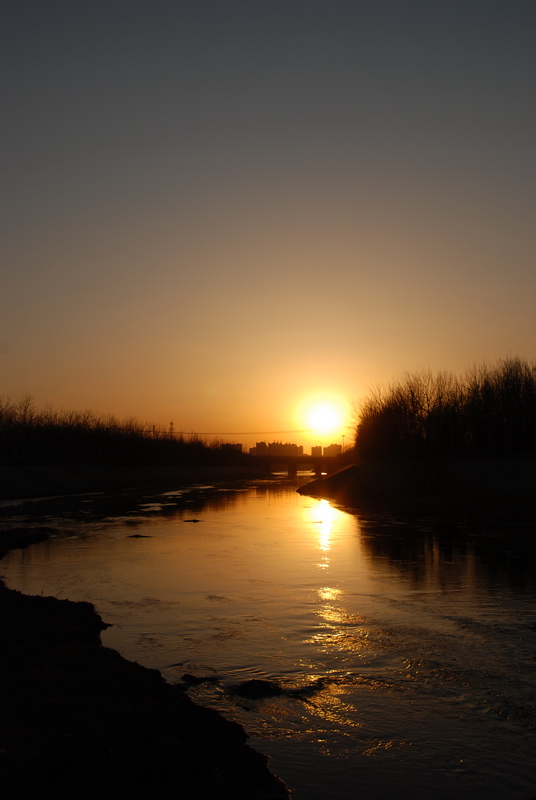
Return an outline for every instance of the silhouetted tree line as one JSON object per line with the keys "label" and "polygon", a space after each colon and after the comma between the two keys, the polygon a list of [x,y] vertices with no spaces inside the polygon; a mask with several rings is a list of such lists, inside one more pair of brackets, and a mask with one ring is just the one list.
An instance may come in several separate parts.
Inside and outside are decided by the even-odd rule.
{"label": "silhouetted tree line", "polygon": [[[172,424],[166,429],[144,424],[133,418],[120,420],[111,415],[102,415],[89,411],[57,411],[49,407],[37,410],[31,397],[25,397],[15,402],[5,398],[0,398],[0,457],[11,459],[58,459],[122,461],[133,460],[152,460],[176,462],[185,461],[228,461],[232,454],[222,451],[218,442],[208,443],[193,435],[174,434]],[[235,457],[240,457],[241,453],[235,453]]]}
{"label": "silhouetted tree line", "polygon": [[460,378],[450,373],[423,371],[413,374],[406,373],[401,379],[385,388],[375,388],[359,409],[356,430],[356,451],[363,459],[461,457],[497,457],[536,454],[536,366],[516,357],[500,360],[496,366],[481,365],[473,368]]}

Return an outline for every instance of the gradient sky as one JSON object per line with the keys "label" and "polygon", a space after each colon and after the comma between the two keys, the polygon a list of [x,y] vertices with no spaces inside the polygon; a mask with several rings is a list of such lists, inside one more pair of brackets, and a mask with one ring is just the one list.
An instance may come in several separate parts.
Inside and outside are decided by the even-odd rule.
{"label": "gradient sky", "polygon": [[[515,354],[530,359],[536,356],[535,172],[536,8],[534,1],[360,0],[173,0],[3,0],[0,18],[3,97],[2,238],[0,395],[33,395],[37,404],[109,412],[196,432],[291,431],[305,426],[297,410],[305,397],[329,392],[355,403],[373,386],[419,368],[462,372],[470,365]],[[223,437],[246,442],[263,438],[305,441],[302,434]]]}

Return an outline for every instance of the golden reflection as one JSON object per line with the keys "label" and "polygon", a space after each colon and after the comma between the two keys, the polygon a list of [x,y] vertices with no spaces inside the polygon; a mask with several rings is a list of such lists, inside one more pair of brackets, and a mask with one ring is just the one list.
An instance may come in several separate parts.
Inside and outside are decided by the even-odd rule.
{"label": "golden reflection", "polygon": [[331,548],[331,538],[333,522],[338,512],[331,506],[327,500],[321,500],[319,510],[318,508],[320,521],[319,530],[319,546],[322,551],[329,551]]}
{"label": "golden reflection", "polygon": [[317,721],[314,727],[304,732],[314,739],[326,732],[320,726],[320,720],[328,724],[328,729],[335,725],[337,729],[346,728],[358,728],[362,727],[362,723],[355,719],[355,709],[352,704],[345,700],[346,691],[344,687],[332,684],[325,689],[321,694],[315,695],[314,704],[310,705],[308,709],[314,716]]}
{"label": "golden reflection", "polygon": [[319,616],[324,620],[329,623],[333,623],[340,624],[342,620],[342,614],[339,608],[328,605],[321,608],[319,612]]}
{"label": "golden reflection", "polygon": [[342,609],[342,608],[330,605],[327,605],[322,607],[318,613],[327,622],[350,627],[359,627],[365,629],[366,621],[362,616],[350,613]]}
{"label": "golden reflection", "polygon": [[313,525],[318,538],[318,547],[322,554],[322,559],[318,566],[324,569],[329,566],[329,559],[328,554],[331,548],[331,541],[334,523],[338,516],[342,513],[330,505],[329,501],[322,499],[319,503],[304,509],[306,520],[309,524]]}
{"label": "golden reflection", "polygon": [[362,755],[367,756],[376,756],[390,750],[394,750],[396,751],[404,749],[411,745],[411,743],[400,740],[377,740],[367,749],[362,751]]}
{"label": "golden reflection", "polygon": [[328,587],[323,587],[317,590],[318,594],[322,600],[335,600],[341,593],[341,591],[337,589]]}
{"label": "golden reflection", "polygon": [[367,632],[363,630],[359,630],[351,632],[345,631],[337,631],[329,630],[329,631],[317,633],[305,640],[305,643],[314,645],[325,653],[329,653],[333,651],[351,653],[359,657],[364,657],[365,651],[373,648],[373,644],[368,638]]}

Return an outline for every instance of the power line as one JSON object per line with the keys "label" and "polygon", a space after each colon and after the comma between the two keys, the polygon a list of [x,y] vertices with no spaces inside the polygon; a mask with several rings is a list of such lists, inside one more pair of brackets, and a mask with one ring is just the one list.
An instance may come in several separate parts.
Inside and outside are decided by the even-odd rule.
{"label": "power line", "polygon": [[[320,434],[324,432],[317,429],[296,429],[294,430],[262,431],[236,432],[202,432],[194,431],[198,435],[271,435],[280,434],[303,433],[311,433]],[[349,429],[354,426],[346,425],[344,426],[336,426],[333,428],[327,430],[328,434],[332,430]]]}

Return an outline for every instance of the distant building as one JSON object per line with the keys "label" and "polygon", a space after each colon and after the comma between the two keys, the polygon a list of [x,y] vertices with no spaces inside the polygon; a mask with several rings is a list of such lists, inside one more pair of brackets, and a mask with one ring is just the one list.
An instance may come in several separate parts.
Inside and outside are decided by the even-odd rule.
{"label": "distant building", "polygon": [[268,456],[298,456],[303,455],[303,447],[292,443],[273,442],[268,445]]}
{"label": "distant building", "polygon": [[323,455],[327,457],[334,457],[342,454],[342,445],[338,444],[331,444],[328,446],[323,448]]}
{"label": "distant building", "polygon": [[322,455],[322,447],[320,446],[313,446],[311,449],[311,456],[314,457],[321,457]]}
{"label": "distant building", "polygon": [[223,443],[222,442],[221,447],[222,450],[242,452],[242,444],[240,443]]}
{"label": "distant building", "polygon": [[251,455],[262,456],[268,456],[268,446],[266,442],[257,442],[255,447],[250,448],[249,452]]}
{"label": "distant building", "polygon": [[250,448],[249,453],[256,456],[278,457],[301,456],[303,455],[303,446],[299,446],[294,443],[273,442],[268,444],[265,442],[257,442],[255,448]]}

